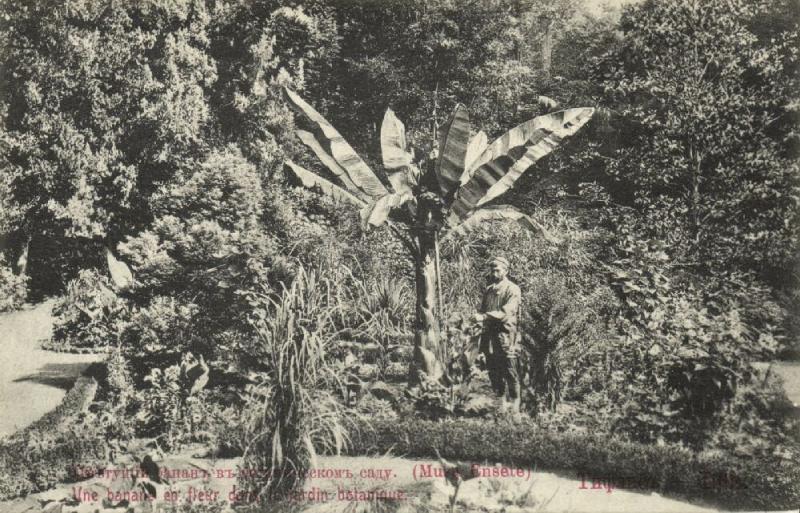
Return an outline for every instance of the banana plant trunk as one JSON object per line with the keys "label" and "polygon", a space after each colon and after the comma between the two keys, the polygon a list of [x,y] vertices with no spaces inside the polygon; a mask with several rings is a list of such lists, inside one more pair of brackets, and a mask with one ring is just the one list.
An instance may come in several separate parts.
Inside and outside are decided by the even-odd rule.
{"label": "banana plant trunk", "polygon": [[431,231],[420,227],[416,235],[418,252],[415,256],[415,277],[416,299],[414,345],[413,359],[410,370],[409,379],[411,385],[419,382],[422,373],[436,380],[440,379],[443,373],[439,328],[435,311],[436,295],[435,234]]}

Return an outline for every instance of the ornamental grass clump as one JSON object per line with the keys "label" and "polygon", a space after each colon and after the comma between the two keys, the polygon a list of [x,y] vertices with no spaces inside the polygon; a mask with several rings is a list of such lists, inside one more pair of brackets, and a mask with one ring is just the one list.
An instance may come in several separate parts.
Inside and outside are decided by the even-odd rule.
{"label": "ornamental grass clump", "polygon": [[266,296],[253,297],[253,302],[263,304],[254,308],[251,321],[262,349],[264,371],[254,374],[246,412],[250,412],[241,476],[242,486],[248,492],[247,497],[261,501],[280,500],[301,486],[307,470],[313,467],[317,452],[339,453],[348,441],[343,424],[343,406],[334,392],[343,388],[341,374],[327,359],[328,350],[337,336],[333,320],[341,306],[333,283],[301,268],[291,286],[276,301]]}

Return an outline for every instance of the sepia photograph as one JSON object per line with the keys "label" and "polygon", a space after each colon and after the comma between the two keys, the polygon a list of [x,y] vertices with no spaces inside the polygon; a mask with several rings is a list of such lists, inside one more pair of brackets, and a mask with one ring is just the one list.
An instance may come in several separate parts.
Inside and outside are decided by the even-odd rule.
{"label": "sepia photograph", "polygon": [[671,513],[800,512],[800,0],[0,0],[0,513]]}

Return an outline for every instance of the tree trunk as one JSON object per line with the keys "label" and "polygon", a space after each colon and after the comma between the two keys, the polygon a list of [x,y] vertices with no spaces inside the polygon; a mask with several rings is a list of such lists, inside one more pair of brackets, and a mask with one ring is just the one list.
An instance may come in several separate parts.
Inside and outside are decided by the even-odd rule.
{"label": "tree trunk", "polygon": [[18,276],[22,276],[26,275],[27,269],[28,260],[28,256],[31,240],[30,234],[26,239],[22,247],[21,252],[16,262],[15,271]]}
{"label": "tree trunk", "polygon": [[31,241],[31,236],[19,231],[4,234],[0,234],[0,253],[5,257],[6,263],[16,275],[23,275],[26,273],[28,258],[28,254]]}
{"label": "tree trunk", "polygon": [[417,235],[418,251],[415,257],[415,281],[416,297],[414,347],[413,359],[409,373],[409,385],[419,384],[421,373],[427,374],[429,378],[440,379],[443,374],[443,368],[440,362],[440,350],[439,329],[434,309],[436,302],[436,279],[434,250],[435,246],[433,234],[425,230],[419,230]]}
{"label": "tree trunk", "polygon": [[5,256],[9,246],[9,241],[11,237],[11,233],[0,233],[0,253],[1,253]]}
{"label": "tree trunk", "polygon": [[553,30],[553,21],[547,20],[545,23],[545,32],[543,38],[541,50],[542,69],[549,77],[552,62]]}

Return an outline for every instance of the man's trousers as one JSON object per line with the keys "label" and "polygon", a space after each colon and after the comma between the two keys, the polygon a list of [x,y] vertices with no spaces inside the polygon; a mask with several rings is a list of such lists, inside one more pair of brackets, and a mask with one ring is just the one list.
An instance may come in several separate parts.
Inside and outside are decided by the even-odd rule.
{"label": "man's trousers", "polygon": [[517,358],[508,358],[505,352],[497,352],[487,355],[487,368],[492,388],[498,396],[502,396],[508,388],[509,399],[517,399],[520,394],[520,384],[517,366]]}

